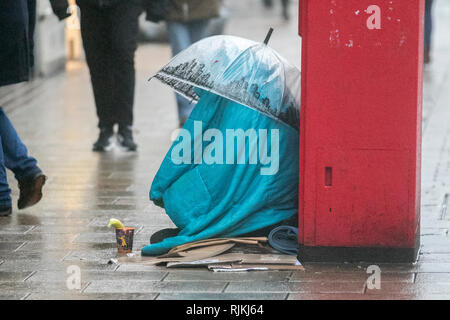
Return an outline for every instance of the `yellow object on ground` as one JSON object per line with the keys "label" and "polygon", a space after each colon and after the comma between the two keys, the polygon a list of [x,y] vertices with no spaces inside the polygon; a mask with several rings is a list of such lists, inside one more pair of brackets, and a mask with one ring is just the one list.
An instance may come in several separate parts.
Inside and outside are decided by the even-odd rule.
{"label": "yellow object on ground", "polygon": [[123,229],[124,227],[124,225],[117,219],[113,218],[109,220],[108,227],[113,227],[117,229]]}

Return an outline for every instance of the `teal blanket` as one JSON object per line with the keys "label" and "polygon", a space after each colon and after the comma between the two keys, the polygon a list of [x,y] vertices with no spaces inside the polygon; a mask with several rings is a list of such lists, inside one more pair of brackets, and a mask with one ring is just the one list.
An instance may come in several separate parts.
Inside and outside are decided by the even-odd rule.
{"label": "teal blanket", "polygon": [[175,246],[194,241],[220,237],[234,237],[278,223],[296,214],[298,209],[298,172],[299,136],[298,131],[282,122],[262,114],[260,112],[210,93],[200,92],[200,99],[186,123],[177,140],[173,143],[153,181],[150,192],[150,199],[157,205],[163,207],[174,223],[181,231],[177,236],[166,239],[159,243],[146,246],[142,250],[142,255],[149,256],[164,254]]}

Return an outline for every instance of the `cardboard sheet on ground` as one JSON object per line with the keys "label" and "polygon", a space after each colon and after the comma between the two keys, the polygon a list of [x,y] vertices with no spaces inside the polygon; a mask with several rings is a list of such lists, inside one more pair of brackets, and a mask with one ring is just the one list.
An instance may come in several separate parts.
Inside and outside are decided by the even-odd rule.
{"label": "cardboard sheet on ground", "polygon": [[238,243],[242,248],[255,251],[268,250],[261,245],[267,242],[267,238],[261,237],[259,238],[239,238],[209,239],[185,244],[174,248],[166,254],[156,257],[147,257],[143,256],[135,257],[125,257],[119,258],[119,263],[124,264],[157,265],[166,264],[167,268],[206,267],[210,270],[227,272],[267,270],[303,270],[296,257],[292,255],[265,253],[230,252]]}
{"label": "cardboard sheet on ground", "polygon": [[207,266],[215,264],[237,263],[242,264],[254,264],[277,265],[295,265],[297,261],[296,256],[285,255],[263,254],[256,254],[234,253],[228,253],[219,255],[206,259],[198,260],[190,262],[172,262],[167,264],[167,267],[179,267],[202,266]]}
{"label": "cardboard sheet on ground", "polygon": [[219,238],[202,240],[194,242],[187,243],[176,247],[170,250],[167,254],[162,256],[170,256],[178,252],[189,250],[196,248],[222,244],[227,243],[238,243],[252,245],[257,245],[260,243],[264,243],[268,241],[267,237],[243,237],[239,238]]}
{"label": "cardboard sheet on ground", "polygon": [[[243,237],[241,238],[219,238],[202,240],[188,243],[175,247],[166,254],[155,257],[150,257],[146,258],[142,257],[125,257],[119,258],[119,261],[124,263],[129,262],[138,262],[144,264],[162,264],[172,262],[191,262],[213,257],[225,252],[232,248],[236,244],[242,244],[250,246],[257,246],[268,241],[267,237]],[[235,261],[219,261],[217,262],[233,262]]]}
{"label": "cardboard sheet on ground", "polygon": [[150,257],[146,258],[142,257],[136,258],[130,257],[119,258],[119,263],[135,263],[153,265],[158,265],[167,263],[172,262],[190,262],[204,259],[208,258],[213,257],[227,251],[232,248],[236,244],[232,243],[227,243],[211,246],[198,248],[191,250],[178,252],[174,254],[170,255],[166,255],[157,257]]}
{"label": "cardboard sheet on ground", "polygon": [[[186,123],[181,134],[169,150],[154,179],[150,192],[150,199],[157,205],[163,207],[170,218],[181,231],[177,236],[165,239],[161,242],[147,246],[142,249],[142,256],[156,256],[166,253],[175,246],[199,240],[222,237],[236,237],[280,222],[296,214],[298,209],[298,131],[292,127],[245,106],[205,91],[199,91],[200,99]],[[227,137],[229,130],[238,135],[243,135],[243,140],[233,135]]]}

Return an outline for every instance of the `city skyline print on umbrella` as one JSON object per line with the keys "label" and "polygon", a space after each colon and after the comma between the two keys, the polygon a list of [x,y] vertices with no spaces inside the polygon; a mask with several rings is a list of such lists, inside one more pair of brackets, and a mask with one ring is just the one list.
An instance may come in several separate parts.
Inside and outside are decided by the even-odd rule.
{"label": "city skyline print on umbrella", "polygon": [[174,89],[178,93],[195,103],[200,99],[194,88],[202,89],[261,112],[266,115],[299,130],[300,98],[300,71],[288,62],[268,45],[273,30],[271,27],[264,42],[260,43],[239,37],[227,35],[215,36],[201,40],[178,54],[166,65],[149,79],[155,78]]}

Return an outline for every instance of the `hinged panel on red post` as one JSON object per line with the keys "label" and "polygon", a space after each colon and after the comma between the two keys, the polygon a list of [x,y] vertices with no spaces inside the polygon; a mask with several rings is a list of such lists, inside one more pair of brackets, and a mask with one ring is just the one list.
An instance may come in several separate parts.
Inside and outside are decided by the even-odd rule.
{"label": "hinged panel on red post", "polygon": [[355,260],[410,261],[415,259],[419,243],[420,201],[420,157],[422,100],[424,0],[300,0],[299,33],[302,37],[302,98],[300,148],[299,259],[304,260]]}

